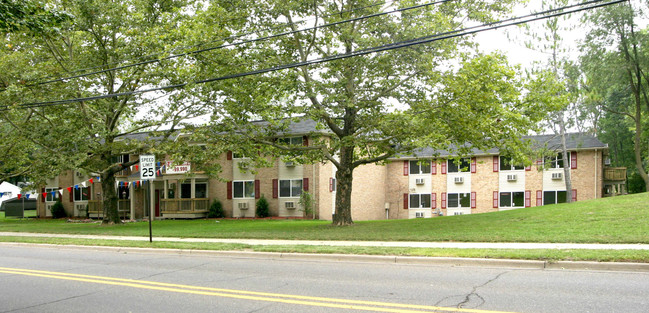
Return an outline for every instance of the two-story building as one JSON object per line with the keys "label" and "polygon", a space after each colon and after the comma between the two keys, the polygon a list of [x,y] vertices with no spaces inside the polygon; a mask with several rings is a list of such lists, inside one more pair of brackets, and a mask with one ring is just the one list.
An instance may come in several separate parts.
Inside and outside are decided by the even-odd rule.
{"label": "two-story building", "polygon": [[[447,152],[422,149],[412,155],[393,157],[386,165],[372,164],[359,167],[354,172],[352,200],[352,219],[357,220],[428,218],[443,215],[470,214],[506,210],[565,202],[567,194],[563,167],[569,167],[572,180],[572,197],[573,201],[601,198],[614,182],[620,191],[626,180],[626,169],[606,167],[607,146],[592,136],[584,134],[570,134],[568,138],[569,162],[564,164],[560,153],[554,153],[536,161],[534,165],[525,167],[514,163],[496,149],[485,151],[474,150],[471,156],[457,160]],[[221,200],[227,217],[241,218],[254,217],[256,201],[263,195],[269,201],[271,216],[288,217],[303,217],[304,213],[299,203],[300,196],[304,191],[312,194],[315,218],[332,220],[336,193],[335,166],[330,162],[303,164],[274,160],[271,167],[249,170],[245,157],[230,152],[222,154],[218,161],[222,166],[221,180],[193,171],[190,163],[177,165],[168,160],[160,161],[156,167],[156,179],[149,181],[141,181],[138,167],[134,166],[118,174],[116,188],[119,198],[119,212],[126,218],[143,218],[150,215],[161,218],[201,218],[206,216],[211,202]],[[100,217],[104,214],[102,207],[102,190],[97,177],[86,176],[76,171],[69,171],[49,180],[42,188],[38,208],[39,216],[50,216],[49,208],[60,198],[69,216]],[[304,120],[291,125],[290,130],[280,139],[288,143],[308,145],[311,139],[310,134],[317,132],[314,121]],[[559,147],[559,138],[552,135],[529,136],[539,148],[554,149]],[[136,160],[138,155],[123,155],[121,162]]]}

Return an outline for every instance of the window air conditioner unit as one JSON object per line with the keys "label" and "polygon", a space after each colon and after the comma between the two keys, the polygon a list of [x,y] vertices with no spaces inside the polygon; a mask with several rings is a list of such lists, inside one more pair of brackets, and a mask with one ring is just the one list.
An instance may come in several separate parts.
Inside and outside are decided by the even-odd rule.
{"label": "window air conditioner unit", "polygon": [[425,181],[423,178],[417,178],[416,181],[416,185],[424,185]]}
{"label": "window air conditioner unit", "polygon": [[556,173],[552,173],[552,177],[551,175],[552,180],[560,180],[562,179],[562,175],[563,173],[558,172]]}
{"label": "window air conditioner unit", "polygon": [[455,177],[454,179],[454,183],[457,184],[462,184],[464,182],[464,178],[462,177]]}
{"label": "window air conditioner unit", "polygon": [[290,201],[283,203],[285,204],[285,208],[288,209],[295,209],[295,202],[291,201]]}
{"label": "window air conditioner unit", "polygon": [[291,161],[287,161],[289,162],[285,162],[285,166],[288,167],[294,167],[295,165],[295,163]]}
{"label": "window air conditioner unit", "polygon": [[515,174],[508,174],[507,177],[507,181],[508,181],[512,182],[517,180],[517,175]]}
{"label": "window air conditioner unit", "polygon": [[246,202],[242,202],[238,203],[238,209],[243,210],[247,210],[248,208],[248,203]]}
{"label": "window air conditioner unit", "polygon": [[424,218],[424,212],[416,212],[415,215],[416,218]]}
{"label": "window air conditioner unit", "polygon": [[604,162],[605,165],[610,166],[611,164],[611,160],[610,158],[606,158]]}

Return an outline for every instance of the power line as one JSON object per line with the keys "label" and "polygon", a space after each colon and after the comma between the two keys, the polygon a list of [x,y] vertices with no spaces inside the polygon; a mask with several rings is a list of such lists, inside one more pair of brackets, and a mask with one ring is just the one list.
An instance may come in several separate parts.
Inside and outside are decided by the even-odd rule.
{"label": "power line", "polygon": [[[43,102],[21,104],[19,108],[33,108],[67,104],[86,101],[140,94],[170,89],[175,89],[184,87],[190,84],[200,84],[255,75],[287,69],[311,65],[360,56],[413,46],[458,37],[464,36],[495,29],[512,26],[569,14],[616,4],[628,1],[626,0],[615,0],[611,1],[603,0],[591,0],[583,3],[540,12],[484,24],[453,31],[436,34],[379,46],[350,53],[333,55],[316,59],[293,63],[285,64],[273,67],[201,80],[192,82],[158,87],[142,90],[80,98]],[[6,105],[1,111],[5,111],[9,109]]]}
{"label": "power line", "polygon": [[[36,86],[89,76],[109,72],[120,70],[137,66],[150,64],[185,56],[196,54],[219,49],[238,46],[243,44],[261,41],[275,38],[306,31],[314,30],[322,28],[369,18],[403,11],[457,0],[443,0],[387,12],[360,17],[317,26],[309,28],[291,31],[263,37],[218,46],[171,55],[160,59],[149,60],[101,70],[93,72],[65,77],[58,78],[46,81],[39,82],[29,85],[28,87]],[[192,46],[174,49],[173,51],[181,50],[186,48],[197,47],[210,43],[218,41],[223,41],[241,38],[250,35],[257,33],[256,31],[243,34],[215,40],[210,42]],[[380,4],[373,4],[367,6],[355,8],[323,16],[327,17],[343,13],[347,13],[372,7]],[[306,19],[298,22],[287,23],[270,28],[270,30],[277,29],[281,27],[303,23],[310,20]],[[101,65],[71,72],[73,73],[105,67],[107,65]],[[164,54],[164,52],[131,59],[132,60],[142,59]],[[109,65],[119,64],[120,62],[106,64]],[[394,3],[394,1],[389,1],[388,3]]]}

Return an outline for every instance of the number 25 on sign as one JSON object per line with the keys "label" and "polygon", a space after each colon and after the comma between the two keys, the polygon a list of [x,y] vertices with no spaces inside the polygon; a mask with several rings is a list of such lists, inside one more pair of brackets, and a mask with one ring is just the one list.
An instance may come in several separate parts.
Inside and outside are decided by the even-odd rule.
{"label": "number 25 on sign", "polygon": [[155,156],[153,155],[140,155],[140,164],[141,170],[140,172],[141,180],[146,180],[155,179]]}

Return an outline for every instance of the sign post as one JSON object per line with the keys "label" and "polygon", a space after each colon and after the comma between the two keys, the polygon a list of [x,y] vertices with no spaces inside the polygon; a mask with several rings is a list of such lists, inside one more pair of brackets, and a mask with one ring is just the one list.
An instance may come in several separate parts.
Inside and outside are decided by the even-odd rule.
{"label": "sign post", "polygon": [[[143,181],[147,180],[151,180],[155,179],[155,155],[140,155],[140,177]],[[149,201],[149,205],[147,209],[149,210],[149,228],[150,242],[152,242],[152,213],[150,199]],[[146,197],[149,198],[147,191]]]}

